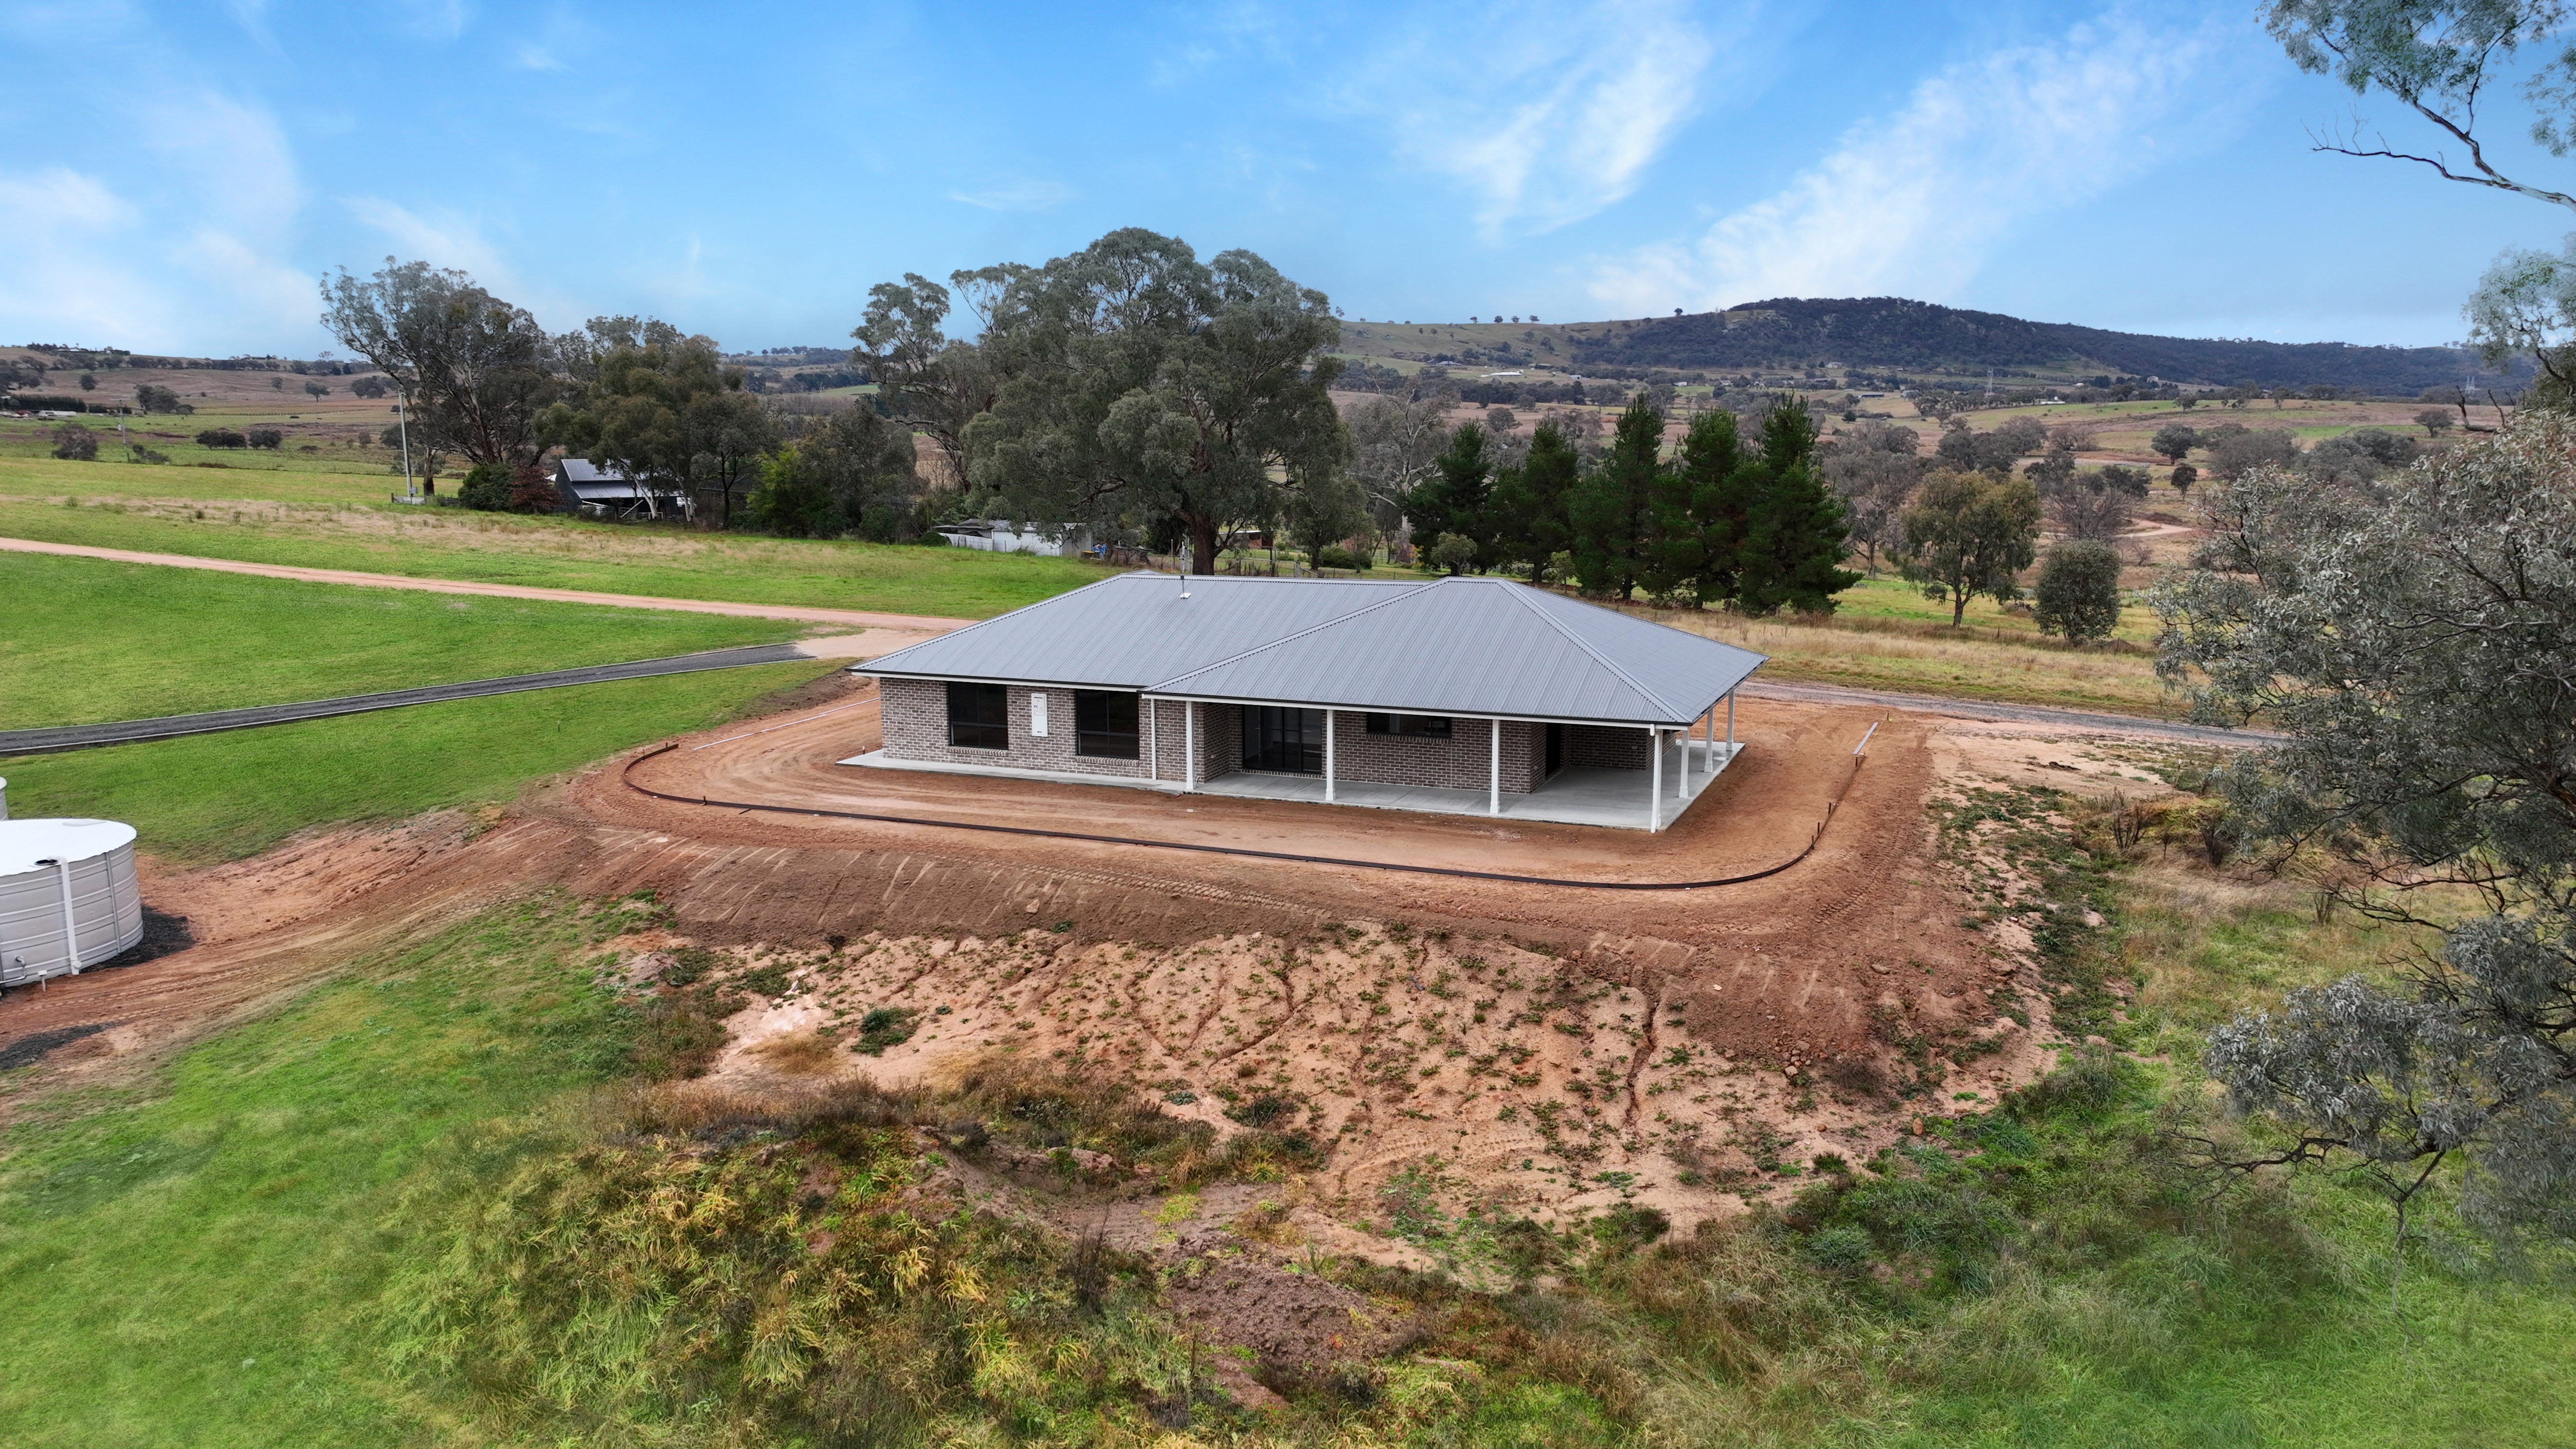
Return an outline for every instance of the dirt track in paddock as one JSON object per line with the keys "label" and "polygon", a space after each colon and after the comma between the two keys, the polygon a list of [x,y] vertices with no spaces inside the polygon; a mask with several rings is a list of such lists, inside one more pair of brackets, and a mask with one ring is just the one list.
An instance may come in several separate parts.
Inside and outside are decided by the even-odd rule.
{"label": "dirt track in paddock", "polygon": [[[1849,788],[1814,853],[1782,874],[1740,886],[1674,893],[1575,890],[717,808],[653,799],[626,787],[621,759],[523,803],[489,830],[435,817],[395,831],[330,835],[225,868],[146,880],[155,907],[190,917],[196,949],[0,999],[0,1043],[74,1025],[118,1024],[54,1052],[24,1087],[151,1059],[343,964],[508,895],[550,885],[600,897],[654,888],[679,938],[798,966],[800,991],[744,1012],[717,1076],[750,1088],[771,1069],[761,1047],[879,1005],[921,1010],[926,1028],[878,1060],[836,1054],[837,1070],[901,1078],[940,1073],[986,1050],[1068,1055],[1113,1066],[1223,1128],[1225,1098],[1271,1093],[1331,1150],[1316,1191],[1362,1204],[1395,1172],[1429,1161],[1520,1211],[1588,1210],[1629,1195],[1688,1220],[1720,1210],[1757,1163],[1836,1151],[1856,1160],[1893,1136],[1893,1118],[1866,1090],[1891,1065],[1886,1036],[2002,1033],[1990,995],[2027,965],[1961,921],[1961,902],[1935,852],[1925,803],[1946,780],[2134,781],[2068,729],[1886,717],[1855,777],[1849,751],[1879,713],[1814,704],[1749,703],[1738,720],[1749,749],[1672,830],[1659,835],[858,769],[833,763],[876,745],[875,702],[862,686],[840,698],[694,738],[637,766],[636,780],[668,793],[1521,873],[1628,880],[1705,879],[1795,856],[1836,791]],[[2036,1069],[2047,1056],[2027,1031],[1950,1084],[1990,1088]]]}

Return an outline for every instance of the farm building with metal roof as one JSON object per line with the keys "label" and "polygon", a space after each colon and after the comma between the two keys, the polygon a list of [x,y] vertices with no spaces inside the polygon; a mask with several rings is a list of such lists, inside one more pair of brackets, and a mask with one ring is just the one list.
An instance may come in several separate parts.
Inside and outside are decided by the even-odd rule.
{"label": "farm building with metal roof", "polygon": [[882,682],[883,747],[847,764],[1662,829],[1736,757],[1732,694],[1764,656],[1508,580],[1461,576],[1428,581],[1310,580],[1137,573],[1119,576],[958,630],[855,667]]}

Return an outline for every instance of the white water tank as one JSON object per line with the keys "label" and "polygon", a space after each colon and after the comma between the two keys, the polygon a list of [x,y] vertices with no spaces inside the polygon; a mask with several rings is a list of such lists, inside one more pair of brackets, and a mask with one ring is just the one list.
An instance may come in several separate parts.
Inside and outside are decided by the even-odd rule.
{"label": "white water tank", "polygon": [[93,819],[0,820],[0,987],[16,987],[79,971],[115,957],[139,942],[145,928],[132,848],[137,832],[123,823]]}

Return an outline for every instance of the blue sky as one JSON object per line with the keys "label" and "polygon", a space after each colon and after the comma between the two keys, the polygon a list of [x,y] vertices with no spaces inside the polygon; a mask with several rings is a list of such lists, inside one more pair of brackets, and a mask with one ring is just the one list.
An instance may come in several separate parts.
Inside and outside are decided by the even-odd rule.
{"label": "blue sky", "polygon": [[[2187,335],[2430,344],[2460,336],[2459,302],[2500,247],[2554,244],[2570,224],[2548,206],[2441,182],[2418,168],[2310,154],[2307,130],[2352,116],[2349,93],[2296,72],[2254,25],[2251,6],[1863,3],[1209,4],[1178,6],[569,5],[255,0],[196,5],[19,0],[0,39],[0,86],[16,124],[0,168],[0,338],[206,353],[320,351],[314,281],[335,265],[365,272],[389,254],[461,267],[560,330],[600,313],[656,314],[736,348],[845,341],[872,282],[1005,260],[1040,261],[1131,223],[1182,235],[1203,252],[1251,247],[1359,317],[1425,320],[1505,313],[1569,320],[1694,310],[1772,296],[1904,295],[2048,320]],[[2519,108],[2499,107],[2495,152],[2563,188],[2567,168],[2519,143]],[[2400,141],[2422,140],[2389,106],[2360,103]]]}

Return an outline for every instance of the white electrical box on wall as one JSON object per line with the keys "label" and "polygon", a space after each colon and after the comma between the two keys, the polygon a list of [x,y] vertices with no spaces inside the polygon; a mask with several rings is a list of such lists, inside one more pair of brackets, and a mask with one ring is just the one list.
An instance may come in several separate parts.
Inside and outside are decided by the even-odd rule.
{"label": "white electrical box on wall", "polygon": [[1032,693],[1030,697],[1030,731],[1033,736],[1046,737],[1049,733],[1048,706],[1048,696],[1043,693]]}

